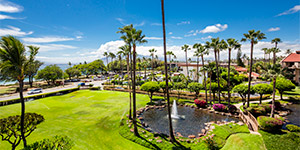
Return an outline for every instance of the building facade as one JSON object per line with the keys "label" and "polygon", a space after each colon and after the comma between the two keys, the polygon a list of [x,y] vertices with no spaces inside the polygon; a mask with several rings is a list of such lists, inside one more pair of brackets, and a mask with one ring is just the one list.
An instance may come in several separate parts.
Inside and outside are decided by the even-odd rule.
{"label": "building facade", "polygon": [[296,51],[296,53],[292,53],[290,54],[285,58],[281,61],[282,68],[283,67],[289,69],[287,70],[293,72],[294,78],[293,76],[293,81],[298,85],[300,85],[300,51]]}

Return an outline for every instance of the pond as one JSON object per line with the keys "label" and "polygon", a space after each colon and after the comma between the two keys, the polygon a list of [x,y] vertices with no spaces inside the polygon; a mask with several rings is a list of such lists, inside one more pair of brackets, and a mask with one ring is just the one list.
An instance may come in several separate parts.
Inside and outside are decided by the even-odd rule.
{"label": "pond", "polygon": [[287,118],[291,123],[296,125],[300,126],[300,104],[295,104],[291,105],[287,105],[286,109],[287,108],[291,110],[292,110],[291,114],[288,115]]}
{"label": "pond", "polygon": [[[239,120],[238,118],[230,117],[208,112],[206,111],[188,107],[182,106],[178,106],[178,115],[182,118],[180,119],[172,119],[173,127],[173,131],[181,133],[182,136],[187,137],[190,135],[196,135],[196,136],[200,133],[202,129],[205,129],[205,123],[213,121],[234,121],[238,122]],[[159,133],[163,133],[167,135],[169,135],[169,129],[167,113],[167,108],[164,108],[160,109],[150,109],[146,111],[142,114],[143,120],[144,118],[143,122],[147,124],[152,130]]]}

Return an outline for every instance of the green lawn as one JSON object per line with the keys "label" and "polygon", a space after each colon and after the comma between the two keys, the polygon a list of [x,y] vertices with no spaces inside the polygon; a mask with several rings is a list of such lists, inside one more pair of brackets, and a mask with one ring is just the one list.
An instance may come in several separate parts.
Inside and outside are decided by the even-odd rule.
{"label": "green lawn", "polygon": [[[91,91],[87,90],[83,91],[81,90],[66,95],[50,97],[29,102],[26,103],[26,112],[35,112],[41,114],[45,117],[45,121],[38,126],[36,130],[28,138],[28,144],[60,134],[69,136],[75,143],[74,149],[145,149],[144,147],[129,141],[119,135],[119,128],[121,116],[123,116],[127,111],[128,107],[128,97],[127,93],[106,91]],[[20,104],[8,105],[0,108],[0,118],[7,117],[7,116],[20,114]],[[137,103],[138,107],[144,106],[149,100],[148,95],[137,95]],[[1,149],[11,149],[10,144],[5,141],[1,141],[0,144]],[[17,147],[21,149],[21,146]]]}
{"label": "green lawn", "polygon": [[259,150],[264,150],[266,149],[264,145],[262,137],[259,135],[251,134],[241,133],[237,133],[239,134],[234,134],[229,137],[226,142],[226,143],[222,149],[223,150]]}
{"label": "green lawn", "polygon": [[300,150],[300,133],[294,133],[296,132],[288,133],[283,132],[281,133],[270,133],[260,130],[259,133],[261,134],[267,149],[270,150]]}

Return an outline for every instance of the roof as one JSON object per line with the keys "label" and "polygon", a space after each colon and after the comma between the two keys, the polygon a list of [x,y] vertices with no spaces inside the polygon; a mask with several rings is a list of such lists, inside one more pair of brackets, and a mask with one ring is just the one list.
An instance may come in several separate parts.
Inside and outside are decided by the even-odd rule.
{"label": "roof", "polygon": [[293,53],[289,54],[286,58],[281,61],[283,62],[300,62],[300,52],[299,54],[297,50],[297,53]]}
{"label": "roof", "polygon": [[247,72],[247,68],[239,67],[239,65],[236,69],[236,71],[241,72]]}
{"label": "roof", "polygon": [[[259,77],[261,76],[257,73],[253,72],[251,73],[251,77]],[[247,73],[247,76],[249,76],[249,73]]]}

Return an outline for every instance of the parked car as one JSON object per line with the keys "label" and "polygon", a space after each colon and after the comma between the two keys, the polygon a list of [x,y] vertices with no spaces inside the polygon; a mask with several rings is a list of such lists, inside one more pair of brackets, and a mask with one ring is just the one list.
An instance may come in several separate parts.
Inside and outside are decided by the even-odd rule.
{"label": "parked car", "polygon": [[31,94],[33,94],[42,93],[42,89],[40,88],[36,88],[38,89],[33,89],[26,93],[30,95]]}
{"label": "parked car", "polygon": [[71,79],[71,82],[79,82],[81,80],[79,79]]}
{"label": "parked car", "polygon": [[79,83],[78,86],[85,86],[85,83]]}

